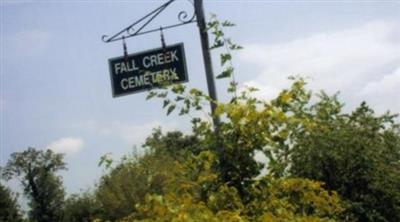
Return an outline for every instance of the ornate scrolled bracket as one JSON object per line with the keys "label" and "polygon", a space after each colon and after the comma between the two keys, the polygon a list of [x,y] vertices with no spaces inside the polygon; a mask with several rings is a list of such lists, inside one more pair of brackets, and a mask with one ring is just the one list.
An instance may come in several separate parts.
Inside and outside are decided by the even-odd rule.
{"label": "ornate scrolled bracket", "polygon": [[182,23],[188,23],[195,22],[195,18],[196,16],[194,8],[194,3],[192,1],[188,0],[186,0],[190,3],[191,3],[193,11],[192,15],[190,17],[189,14],[185,11],[183,10],[179,12],[178,16],[178,20]]}
{"label": "ornate scrolled bracket", "polygon": [[[149,33],[155,32],[161,30],[158,28],[147,30],[143,29],[150,23],[162,12],[172,3],[177,0],[170,0],[168,1],[149,13],[130,25],[110,37],[107,35],[102,35],[102,41],[107,43],[129,38],[132,37]],[[172,28],[184,25],[191,23],[196,22],[196,16],[193,4],[193,1],[187,0],[192,6],[193,14],[188,14],[187,11],[183,10],[178,13],[178,23],[172,25],[160,26],[163,30]],[[138,25],[141,24],[143,25]]]}

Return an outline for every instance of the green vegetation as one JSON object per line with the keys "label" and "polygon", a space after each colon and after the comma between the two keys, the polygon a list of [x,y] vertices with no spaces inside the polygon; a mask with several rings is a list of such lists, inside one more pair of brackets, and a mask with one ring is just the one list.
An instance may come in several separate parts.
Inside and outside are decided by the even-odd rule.
{"label": "green vegetation", "polygon": [[64,196],[64,190],[62,186],[61,178],[54,173],[59,170],[65,169],[65,164],[63,161],[63,155],[54,153],[50,150],[45,151],[28,148],[26,151],[13,153],[8,161],[6,166],[3,171],[3,177],[7,180],[14,178],[19,178],[23,187],[25,196],[28,197],[30,210],[29,213],[29,217],[32,221],[43,222],[49,222],[60,221],[62,217],[62,207]]}
{"label": "green vegetation", "polygon": [[[336,95],[314,94],[306,89],[306,82],[301,78],[291,78],[293,84],[269,102],[252,95],[258,89],[250,88],[238,91],[231,60],[233,51],[241,49],[224,35],[223,28],[233,26],[230,22],[217,20],[214,15],[207,26],[214,37],[213,50],[225,49],[220,58],[222,69],[218,79],[231,78],[228,89],[231,99],[227,102],[213,101],[204,93],[196,89],[188,89],[183,85],[172,85],[149,93],[148,98],[160,98],[168,115],[176,110],[181,115],[190,114],[196,116],[196,110],[207,110],[203,106],[211,101],[217,105],[215,115],[221,118],[221,125],[215,128],[209,120],[214,116],[192,117],[192,132],[187,135],[177,131],[163,133],[160,129],[155,129],[145,142],[143,154],[127,154],[119,161],[113,161],[106,155],[99,161],[106,171],[92,191],[70,196],[65,200],[60,178],[55,175],[56,171],[66,168],[61,155],[46,151],[38,151],[31,148],[21,153],[13,153],[2,175],[9,179],[16,176],[21,179],[25,194],[30,200],[30,221],[95,221],[99,222],[114,221],[124,222],[139,221],[268,221],[274,222],[311,221],[315,222],[354,221],[380,221],[391,222],[400,221],[400,131],[394,115],[387,114],[378,116],[364,102],[350,114],[342,111],[342,105]],[[5,208],[17,213],[18,208],[7,190],[2,188],[1,195],[7,197]],[[268,161],[258,162],[254,156],[264,154]]]}
{"label": "green vegetation", "polygon": [[102,211],[99,203],[97,199],[89,192],[84,192],[80,194],[74,194],[68,197],[65,201],[63,209],[63,220],[61,221],[68,222],[74,221],[79,222],[79,221],[86,222],[93,221]]}
{"label": "green vegetation", "polygon": [[18,205],[17,204],[16,196],[12,194],[10,190],[0,183],[0,221],[5,222],[21,222],[22,218],[20,210]]}
{"label": "green vegetation", "polygon": [[313,116],[314,125],[309,127],[296,136],[296,142],[293,148],[291,174],[295,176],[304,177],[324,182],[327,189],[337,191],[342,197],[350,203],[349,213],[353,214],[361,221],[400,221],[400,141],[398,125],[394,125],[394,116],[387,114],[380,116],[374,116],[373,111],[364,103],[351,114],[340,114],[340,105],[336,98],[329,98],[323,95],[321,103],[311,109],[317,114]]}

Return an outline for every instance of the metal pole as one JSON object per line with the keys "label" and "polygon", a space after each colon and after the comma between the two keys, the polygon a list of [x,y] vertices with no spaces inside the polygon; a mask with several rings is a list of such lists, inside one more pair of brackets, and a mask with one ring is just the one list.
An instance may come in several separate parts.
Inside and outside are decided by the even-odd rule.
{"label": "metal pole", "polygon": [[197,22],[199,29],[200,37],[201,41],[202,51],[206,76],[209,95],[212,100],[210,103],[211,109],[211,113],[213,117],[213,121],[215,132],[218,133],[218,129],[219,127],[220,121],[219,117],[215,116],[216,103],[217,99],[217,94],[215,84],[211,58],[210,51],[207,29],[205,19],[203,7],[203,0],[194,0],[194,5]]}
{"label": "metal pole", "polygon": [[206,75],[208,89],[209,95],[212,100],[210,103],[214,127],[214,130],[216,138],[216,145],[217,151],[219,158],[222,177],[224,181],[228,181],[228,180],[225,168],[225,154],[223,145],[221,142],[219,135],[220,118],[215,115],[216,104],[217,100],[217,94],[215,84],[210,51],[208,36],[203,7],[203,0],[194,0],[194,4],[196,17],[200,35],[204,64]]}

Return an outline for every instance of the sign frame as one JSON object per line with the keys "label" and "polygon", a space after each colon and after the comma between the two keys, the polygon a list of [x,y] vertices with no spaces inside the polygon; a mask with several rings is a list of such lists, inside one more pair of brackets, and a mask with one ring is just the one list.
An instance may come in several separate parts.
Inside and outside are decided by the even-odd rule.
{"label": "sign frame", "polygon": [[[111,83],[112,93],[112,97],[115,98],[121,97],[126,95],[140,93],[146,91],[151,91],[149,90],[160,88],[160,86],[150,86],[149,88],[145,88],[136,90],[128,91],[124,93],[116,93],[114,80],[113,75],[114,74],[112,65],[114,61],[123,59],[126,57],[124,56],[119,56],[117,57],[109,58],[108,61],[109,71]],[[183,41],[179,43],[171,44],[166,46],[166,49],[174,47],[179,47],[179,50],[181,50],[182,62],[181,60],[182,66],[184,79],[183,80],[175,81],[171,84],[177,84],[182,83],[189,82],[189,75],[188,77],[186,58],[184,45]],[[132,57],[152,52],[157,51],[164,50],[164,47],[157,47],[159,48],[155,48],[142,51],[129,54],[128,53],[128,57]]]}

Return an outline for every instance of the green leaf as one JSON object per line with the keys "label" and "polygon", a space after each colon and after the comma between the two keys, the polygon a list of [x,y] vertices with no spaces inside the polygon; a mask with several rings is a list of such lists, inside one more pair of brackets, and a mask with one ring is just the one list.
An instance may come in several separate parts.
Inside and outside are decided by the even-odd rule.
{"label": "green leaf", "polygon": [[235,26],[235,24],[227,20],[224,21],[220,24],[224,27],[230,27]]}
{"label": "green leaf", "polygon": [[207,28],[208,30],[213,29],[215,29],[218,24],[218,21],[212,21],[207,23]]}
{"label": "green leaf", "polygon": [[224,42],[221,40],[217,39],[213,42],[215,43],[210,47],[211,51],[213,49],[219,48],[223,46],[224,46]]}
{"label": "green leaf", "polygon": [[180,101],[185,99],[185,97],[179,96],[178,95],[175,99],[175,101]]}
{"label": "green leaf", "polygon": [[231,77],[231,76],[233,72],[233,67],[229,67],[225,70],[221,73],[221,74],[216,77],[218,79],[226,78]]}
{"label": "green leaf", "polygon": [[99,160],[98,166],[100,166],[104,165],[107,170],[111,165],[113,161],[112,156],[111,158],[111,153],[107,153],[105,154],[100,157],[100,162]]}
{"label": "green leaf", "polygon": [[232,58],[231,54],[227,53],[223,54],[221,54],[220,57],[221,62],[221,66],[223,66],[226,62],[231,60]]}
{"label": "green leaf", "polygon": [[201,96],[203,94],[202,91],[199,90],[195,88],[193,88],[188,92],[192,95],[197,96]]}
{"label": "green leaf", "polygon": [[180,117],[181,116],[188,113],[190,111],[186,108],[181,108],[180,112],[179,113]]}
{"label": "green leaf", "polygon": [[228,92],[230,92],[231,93],[236,91],[238,83],[233,81],[232,82],[231,80],[230,85],[228,88]]}
{"label": "green leaf", "polygon": [[148,100],[152,98],[157,95],[157,93],[153,91],[150,91],[147,96],[146,99],[147,100]]}
{"label": "green leaf", "polygon": [[254,92],[259,91],[259,89],[255,87],[249,87],[247,88],[249,92]]}
{"label": "green leaf", "polygon": [[161,92],[163,93],[158,93],[157,97],[160,98],[166,98],[168,94],[168,92]]}
{"label": "green leaf", "polygon": [[218,39],[223,36],[224,36],[224,34],[222,30],[217,29],[212,32],[212,34],[216,37],[214,38]]}
{"label": "green leaf", "polygon": [[181,94],[185,91],[185,86],[181,84],[175,84],[177,85],[173,85],[172,89],[171,89],[174,93]]}
{"label": "green leaf", "polygon": [[243,49],[243,47],[239,45],[235,44],[232,44],[228,47],[232,50],[238,50]]}
{"label": "green leaf", "polygon": [[168,108],[167,113],[168,116],[176,107],[176,105],[175,104],[171,104]]}
{"label": "green leaf", "polygon": [[170,104],[170,100],[169,99],[165,99],[167,100],[164,100],[163,104],[163,108],[164,108]]}

